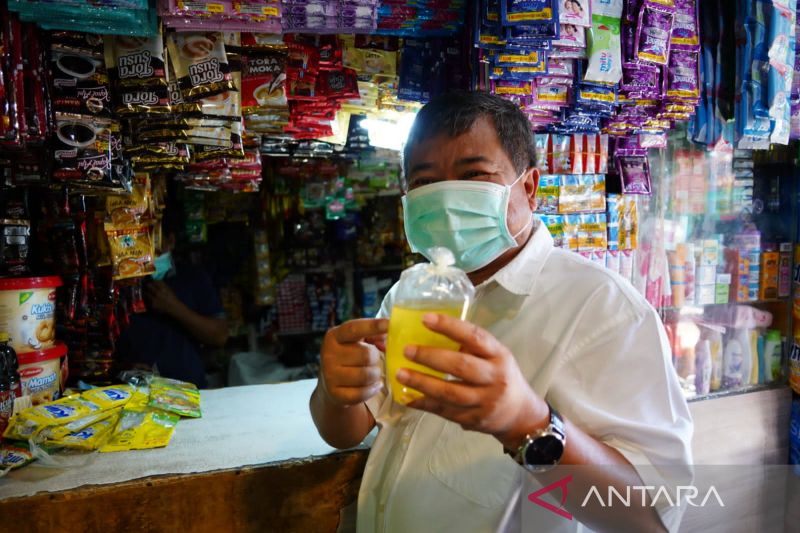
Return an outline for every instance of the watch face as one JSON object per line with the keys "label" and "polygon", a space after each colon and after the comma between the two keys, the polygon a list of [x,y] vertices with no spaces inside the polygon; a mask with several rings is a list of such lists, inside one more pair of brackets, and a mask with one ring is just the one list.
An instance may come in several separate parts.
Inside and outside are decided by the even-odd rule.
{"label": "watch face", "polygon": [[537,438],[529,444],[525,452],[525,462],[529,465],[550,465],[554,464],[560,460],[564,450],[564,446],[562,440],[553,435],[547,435]]}

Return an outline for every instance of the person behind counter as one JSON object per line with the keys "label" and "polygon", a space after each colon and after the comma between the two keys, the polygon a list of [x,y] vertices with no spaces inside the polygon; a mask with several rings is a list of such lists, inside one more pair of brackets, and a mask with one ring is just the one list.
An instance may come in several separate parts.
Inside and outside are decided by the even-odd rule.
{"label": "person behind counter", "polygon": [[[658,531],[677,528],[684,508],[633,502],[629,508],[610,510],[582,499],[595,486],[605,495],[611,487],[623,495],[631,486],[689,484],[693,478],[690,444],[694,425],[672,364],[669,342],[656,310],[624,279],[572,252],[554,248],[552,236],[534,215],[539,175],[529,121],[513,103],[485,93],[451,93],[431,100],[417,115],[405,148],[406,206],[406,235],[413,248],[424,249],[423,243],[449,247],[476,287],[476,299],[471,308],[472,323],[439,314],[426,315],[424,325],[459,344],[459,351],[407,345],[404,356],[457,379],[445,380],[406,369],[399,370],[397,380],[425,395],[405,407],[393,402],[382,383],[382,350],[394,293],[390,290],[376,319],[353,320],[328,331],[322,345],[319,381],[310,400],[311,415],[322,437],[333,447],[346,448],[359,444],[376,425],[380,428],[370,451],[359,493],[357,529],[367,531],[578,531],[580,524],[605,531]],[[560,484],[566,518],[528,501],[527,494]],[[653,476],[655,465],[663,477]]]}
{"label": "person behind counter", "polygon": [[155,367],[162,376],[190,382],[203,389],[207,384],[201,346],[223,347],[228,339],[228,329],[219,295],[206,271],[200,266],[176,259],[174,252],[179,221],[176,213],[168,207],[162,221],[162,247],[155,261],[156,273],[144,283],[146,313],[132,315],[130,326],[123,331],[117,345],[117,356],[124,366]]}

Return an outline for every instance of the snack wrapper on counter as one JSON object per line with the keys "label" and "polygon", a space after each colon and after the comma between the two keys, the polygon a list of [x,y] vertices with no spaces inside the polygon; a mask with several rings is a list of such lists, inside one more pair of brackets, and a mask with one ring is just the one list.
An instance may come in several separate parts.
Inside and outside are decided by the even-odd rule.
{"label": "snack wrapper on counter", "polygon": [[26,440],[36,435],[45,428],[52,426],[60,426],[74,422],[100,410],[99,406],[77,396],[68,396],[53,402],[25,409],[11,420],[3,435],[7,439]]}
{"label": "snack wrapper on counter", "polygon": [[89,451],[93,451],[99,449],[109,438],[117,425],[121,415],[121,409],[115,409],[108,412],[108,416],[80,430],[68,434],[56,439],[50,438],[45,438],[45,445],[76,450]]}
{"label": "snack wrapper on counter", "polygon": [[113,386],[103,387],[90,389],[82,394],[82,397],[100,406],[101,409],[111,409],[124,406],[132,399],[134,392],[133,387],[129,385],[115,385]]}
{"label": "snack wrapper on counter", "polygon": [[101,453],[164,447],[168,445],[180,417],[162,412],[124,409],[114,433],[109,441],[99,449]]}
{"label": "snack wrapper on counter", "polygon": [[148,404],[149,407],[157,409],[187,417],[196,418],[201,417],[200,397],[200,393],[196,386],[190,383],[159,377],[154,377],[150,384],[150,398]]}

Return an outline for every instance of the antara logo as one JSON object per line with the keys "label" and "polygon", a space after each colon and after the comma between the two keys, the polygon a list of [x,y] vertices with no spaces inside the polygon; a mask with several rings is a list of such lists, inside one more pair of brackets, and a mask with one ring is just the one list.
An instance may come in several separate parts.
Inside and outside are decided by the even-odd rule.
{"label": "antara logo", "polygon": [[[636,505],[655,507],[660,502],[671,507],[680,507],[686,505],[693,507],[704,507],[708,504],[714,502],[722,508],[725,504],[716,488],[712,486],[702,494],[698,488],[693,486],[678,486],[671,489],[647,485],[647,486],[627,486],[624,492],[612,486],[607,487],[606,498],[596,486],[592,486],[581,503],[582,508],[592,504],[602,507],[611,507],[618,506],[629,507]],[[528,499],[533,503],[568,520],[573,520],[573,515],[564,508],[568,495],[568,485],[573,479],[573,475],[569,475],[529,495]],[[543,495],[551,492],[560,488],[560,498],[555,498],[560,502],[558,506],[542,499]],[[652,495],[648,502],[647,494]]]}
{"label": "antara logo", "polygon": [[[530,494],[528,498],[531,502],[540,506],[560,516],[569,520],[573,519],[573,515],[564,509],[568,494],[568,485],[573,479],[572,475],[568,475],[560,480],[553,483],[537,491]],[[553,491],[558,488],[561,488],[560,508],[539,498],[543,495]]]}

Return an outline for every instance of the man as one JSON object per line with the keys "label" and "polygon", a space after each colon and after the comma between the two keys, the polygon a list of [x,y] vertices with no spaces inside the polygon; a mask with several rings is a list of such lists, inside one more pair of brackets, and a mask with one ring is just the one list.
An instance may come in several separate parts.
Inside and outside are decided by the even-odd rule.
{"label": "man", "polygon": [[[656,484],[666,478],[690,481],[692,421],[672,367],[669,344],[657,313],[626,281],[570,252],[554,248],[550,233],[533,217],[539,178],[528,120],[515,105],[485,93],[452,93],[433,100],[419,112],[404,150],[408,193],[405,199],[406,235],[415,250],[435,244],[449,246],[477,289],[469,323],[434,313],[425,318],[426,327],[449,337],[461,346],[458,352],[415,346],[405,347],[406,358],[453,376],[456,380],[444,380],[403,369],[397,379],[426,395],[404,408],[387,397],[382,378],[382,346],[394,295],[389,292],[377,319],[353,320],[327,332],[322,348],[320,379],[310,401],[312,416],[322,437],[335,448],[358,445],[377,423],[380,429],[369,456],[358,500],[358,531],[494,531],[504,524],[529,531],[574,530],[578,521],[598,530],[656,531],[677,526],[681,510],[635,503],[622,514],[612,515],[582,501],[592,485],[606,495],[609,485],[625,495],[626,487]],[[527,486],[559,482],[559,468],[581,466],[581,478],[564,491],[563,508],[577,520],[567,520],[544,509],[533,524],[525,521]],[[486,191],[484,203],[466,201],[465,189]],[[498,221],[496,226],[463,224],[478,215]],[[516,510],[508,510],[523,489],[523,496]],[[658,479],[651,474],[650,465],[661,468]]]}
{"label": "man", "polygon": [[201,346],[224,347],[228,337],[228,330],[219,296],[208,275],[199,267],[172,259],[180,219],[171,207],[165,211],[162,225],[164,234],[162,248],[155,261],[156,269],[153,279],[145,282],[145,293],[146,313],[132,315],[130,326],[123,331],[117,346],[118,357],[123,364],[149,367],[156,366],[159,373],[163,376],[190,382],[202,388],[207,385],[204,362],[201,353]]}

